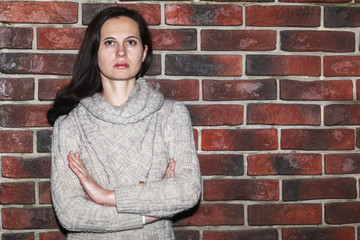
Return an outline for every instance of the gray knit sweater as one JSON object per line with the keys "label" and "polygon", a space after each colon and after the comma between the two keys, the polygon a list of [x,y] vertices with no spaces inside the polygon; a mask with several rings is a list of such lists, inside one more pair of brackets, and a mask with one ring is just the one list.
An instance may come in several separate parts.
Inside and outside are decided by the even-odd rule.
{"label": "gray knit sweater", "polygon": [[[81,100],[80,104],[66,116],[60,117],[55,123],[53,132],[51,185],[54,209],[61,224],[69,231],[68,239],[97,240],[128,239],[174,239],[170,217],[193,206],[198,202],[201,189],[199,165],[194,142],[192,128],[188,113],[185,106],[179,102],[164,100],[160,93],[148,87],[144,79],[138,79],[135,87],[126,102],[119,106],[113,106],[107,103],[100,94]],[[113,207],[98,205],[85,197],[85,193],[76,176],[70,169],[66,158],[69,151],[78,152],[88,171],[99,184],[108,190],[115,190],[117,206]],[[166,170],[171,158],[176,160],[175,177],[168,179],[163,179]],[[154,223],[143,225],[142,216],[154,216],[162,219]],[[146,184],[138,184],[141,180]]]}

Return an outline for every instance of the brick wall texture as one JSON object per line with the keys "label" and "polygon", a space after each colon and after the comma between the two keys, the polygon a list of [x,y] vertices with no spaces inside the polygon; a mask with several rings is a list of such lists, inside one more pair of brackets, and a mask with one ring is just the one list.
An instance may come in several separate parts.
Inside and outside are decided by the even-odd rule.
{"label": "brick wall texture", "polygon": [[12,1],[0,1],[0,155],[1,159],[0,222],[1,237],[5,240],[46,240],[65,239],[52,209],[50,191],[50,150],[51,128],[46,119],[46,114],[58,90],[69,82],[74,60],[87,24],[100,9],[116,4],[140,11],[150,25],[155,52],[151,67],[146,77],[150,84],[168,98],[184,101],[191,115],[203,178],[203,192],[199,206],[174,218],[174,226],[178,240],[249,240],[360,240],[360,200],[359,196],[360,168],[360,32],[360,0],[289,0],[143,1],[88,0],[44,1]]}

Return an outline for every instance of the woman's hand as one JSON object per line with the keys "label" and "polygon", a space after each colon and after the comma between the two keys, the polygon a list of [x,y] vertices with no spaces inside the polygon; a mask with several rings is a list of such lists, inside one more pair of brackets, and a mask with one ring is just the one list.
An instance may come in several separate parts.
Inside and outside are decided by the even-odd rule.
{"label": "woman's hand", "polygon": [[74,172],[79,179],[80,183],[85,191],[87,198],[98,204],[109,206],[116,206],[115,194],[114,191],[107,190],[102,187],[90,176],[80,158],[78,153],[69,152],[69,154],[67,157],[69,164],[70,169]]}

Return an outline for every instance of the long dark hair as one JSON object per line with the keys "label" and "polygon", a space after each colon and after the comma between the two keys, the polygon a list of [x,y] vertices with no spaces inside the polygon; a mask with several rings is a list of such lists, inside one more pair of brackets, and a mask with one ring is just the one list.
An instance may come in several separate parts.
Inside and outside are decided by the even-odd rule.
{"label": "long dark hair", "polygon": [[48,122],[53,125],[57,118],[62,115],[66,115],[77,106],[81,99],[91,96],[97,92],[102,92],[102,86],[100,72],[97,62],[97,55],[100,44],[100,35],[103,24],[108,20],[114,18],[118,18],[122,16],[128,17],[137,22],[143,47],[148,46],[148,49],[146,58],[142,64],[139,71],[136,76],[136,78],[142,77],[148,69],[150,64],[152,53],[152,46],[149,31],[146,22],[138,12],[122,7],[109,7],[96,15],[89,24],[75,62],[71,81],[69,85],[58,93],[56,97],[52,108],[48,111],[47,116]]}

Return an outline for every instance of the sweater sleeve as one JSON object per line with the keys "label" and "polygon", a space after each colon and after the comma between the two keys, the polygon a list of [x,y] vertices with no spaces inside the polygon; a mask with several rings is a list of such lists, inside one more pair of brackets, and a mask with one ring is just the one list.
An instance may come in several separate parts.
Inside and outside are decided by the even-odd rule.
{"label": "sweater sleeve", "polygon": [[156,182],[127,186],[120,186],[115,190],[118,212],[129,213],[138,213],[144,215],[159,217],[170,217],[176,214],[192,207],[199,201],[201,190],[201,180],[199,164],[195,146],[192,127],[189,115],[187,110],[183,103],[179,102],[175,102],[166,121],[164,129],[164,136],[168,149],[170,157],[174,159],[176,163],[175,174],[174,178],[163,179]]}
{"label": "sweater sleeve", "polygon": [[53,130],[52,141],[52,156],[51,181],[52,199],[56,214],[63,227],[70,231],[103,232],[129,230],[143,227],[142,216],[138,214],[118,213],[115,207],[110,207],[99,205],[86,198],[85,193],[78,179],[68,166],[67,156],[69,151],[80,152],[80,137],[75,123],[68,118],[60,117],[56,122]]}

